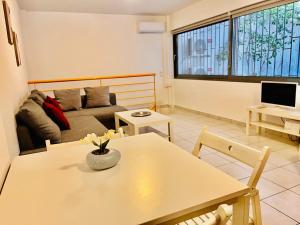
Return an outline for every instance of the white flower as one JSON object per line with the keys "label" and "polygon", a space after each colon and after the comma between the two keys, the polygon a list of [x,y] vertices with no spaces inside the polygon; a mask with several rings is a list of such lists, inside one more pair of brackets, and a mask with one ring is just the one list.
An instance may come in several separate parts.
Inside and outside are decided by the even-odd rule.
{"label": "white flower", "polygon": [[95,144],[93,145],[97,144],[99,146],[106,141],[112,139],[114,137],[115,133],[115,131],[114,130],[110,130],[107,132],[103,135],[104,136],[98,137],[95,133],[89,134],[84,138],[80,140],[81,143],[86,144]]}
{"label": "white flower", "polygon": [[112,139],[115,134],[115,131],[114,130],[110,130],[104,134],[104,137],[107,139],[105,140],[109,140]]}
{"label": "white flower", "polygon": [[94,142],[98,145],[100,145],[100,140],[98,136],[94,133],[90,134],[88,134],[85,138],[81,139],[81,142],[85,144],[90,144]]}

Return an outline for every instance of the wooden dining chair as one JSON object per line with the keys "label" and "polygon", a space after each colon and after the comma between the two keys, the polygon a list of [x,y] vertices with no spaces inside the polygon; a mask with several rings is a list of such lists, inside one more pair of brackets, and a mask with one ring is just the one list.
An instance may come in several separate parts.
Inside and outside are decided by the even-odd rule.
{"label": "wooden dining chair", "polygon": [[[259,192],[256,188],[257,184],[265,166],[270,153],[269,147],[265,147],[260,151],[251,147],[241,144],[224,137],[219,136],[210,132],[205,128],[201,132],[196,144],[192,153],[195,156],[199,158],[201,149],[202,146],[206,146],[211,148],[219,152],[229,156],[253,168],[253,171],[250,177],[247,185],[250,187],[250,191],[249,196],[251,201],[251,205],[253,212],[253,217],[249,219],[249,224],[258,225],[262,225],[261,211],[260,204]],[[232,216],[232,206],[224,204],[224,205],[219,206],[217,210],[211,213],[200,216],[184,222],[179,225],[186,224],[219,225],[230,224],[230,220]]]}

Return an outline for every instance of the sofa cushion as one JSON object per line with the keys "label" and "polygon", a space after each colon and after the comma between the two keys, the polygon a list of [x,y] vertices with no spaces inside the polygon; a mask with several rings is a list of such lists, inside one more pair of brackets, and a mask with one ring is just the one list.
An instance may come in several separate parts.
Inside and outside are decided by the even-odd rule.
{"label": "sofa cushion", "polygon": [[117,112],[124,111],[128,110],[124,107],[116,105],[112,105],[114,106],[103,107],[99,108],[95,108],[81,109],[77,111],[73,111],[65,112],[65,116],[68,118],[70,118],[80,116],[94,116],[100,121],[101,121],[109,119],[114,118],[114,113]]}
{"label": "sofa cushion", "polygon": [[31,91],[31,94],[37,94],[44,100],[45,100],[47,96],[42,92],[36,89],[35,89]]}
{"label": "sofa cushion", "polygon": [[[116,105],[116,94],[114,93],[109,93],[110,103],[110,105]],[[88,108],[86,107],[87,101],[87,97],[86,95],[82,95],[81,98],[82,108]]]}
{"label": "sofa cushion", "polygon": [[45,141],[27,126],[23,123],[17,119],[17,132],[18,140],[20,151],[21,154],[23,151],[32,150],[32,149],[45,147]]}
{"label": "sofa cushion", "polygon": [[68,121],[63,112],[61,109],[50,103],[47,103],[46,100],[43,104],[43,108],[44,110],[51,119],[58,125],[61,130],[66,130],[70,129],[70,125]]}
{"label": "sofa cushion", "polygon": [[27,99],[24,103],[17,115],[19,119],[39,136],[44,140],[50,140],[52,144],[53,143],[60,143],[61,139],[61,133],[59,127],[49,118],[41,107],[35,102],[31,99]]}
{"label": "sofa cushion", "polygon": [[81,100],[80,89],[69,89],[67,90],[54,90],[54,93],[55,97],[60,104],[61,109],[64,111],[79,110],[81,107]]}
{"label": "sofa cushion", "polygon": [[69,118],[69,121],[71,126],[71,130],[66,130],[61,133],[62,138],[62,142],[68,142],[77,141],[85,137],[87,134],[94,133],[100,136],[102,136],[107,130],[95,117],[91,116],[76,116],[78,117],[73,117]]}
{"label": "sofa cushion", "polygon": [[87,102],[86,107],[89,108],[101,107],[106,106],[110,106],[110,100],[109,91],[109,87],[107,86],[100,86],[98,87],[88,87],[84,88],[86,94],[87,100]]}
{"label": "sofa cushion", "polygon": [[47,151],[47,148],[45,147],[41,148],[37,148],[33,149],[20,152],[20,155],[27,155],[37,153],[43,152]]}
{"label": "sofa cushion", "polygon": [[44,103],[44,99],[38,94],[36,93],[32,93],[28,98],[28,99],[32,99],[34,101],[39,105],[42,107],[43,103]]}

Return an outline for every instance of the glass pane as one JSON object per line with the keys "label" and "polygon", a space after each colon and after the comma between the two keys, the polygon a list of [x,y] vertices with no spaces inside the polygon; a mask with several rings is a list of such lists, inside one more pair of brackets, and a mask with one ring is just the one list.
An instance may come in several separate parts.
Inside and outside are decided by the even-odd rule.
{"label": "glass pane", "polygon": [[233,75],[242,76],[260,76],[283,77],[299,77],[300,72],[299,68],[300,30],[300,2],[295,2],[249,14],[235,18],[233,22],[233,59],[232,61]]}
{"label": "glass pane", "polygon": [[179,34],[177,35],[175,40],[177,43],[177,69],[178,75],[228,75],[228,48],[229,22],[225,21],[219,23],[197,29]]}

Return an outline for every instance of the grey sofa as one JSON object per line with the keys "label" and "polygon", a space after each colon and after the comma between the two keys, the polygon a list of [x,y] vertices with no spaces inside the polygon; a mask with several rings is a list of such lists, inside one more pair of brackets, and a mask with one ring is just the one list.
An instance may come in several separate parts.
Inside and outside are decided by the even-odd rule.
{"label": "grey sofa", "polygon": [[[109,129],[115,129],[114,120],[114,113],[117,112],[124,111],[128,110],[124,107],[116,105],[116,96],[114,93],[110,93],[110,100],[111,106],[102,107],[96,108],[85,108],[86,102],[86,96],[82,96],[82,107],[80,110],[64,112],[70,124],[71,128],[70,130],[61,130],[61,143],[76,141],[84,137],[90,133],[94,133],[98,135],[102,135]],[[45,141],[41,138],[34,132],[16,117],[17,123],[17,133],[21,155],[34,153],[44,151],[46,150]]]}

